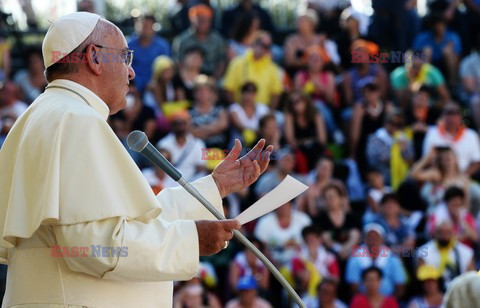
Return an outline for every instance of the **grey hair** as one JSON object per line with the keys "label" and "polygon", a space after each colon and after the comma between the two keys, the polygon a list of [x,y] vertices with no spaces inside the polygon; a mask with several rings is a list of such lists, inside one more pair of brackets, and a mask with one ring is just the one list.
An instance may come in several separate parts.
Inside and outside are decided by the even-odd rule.
{"label": "grey hair", "polygon": [[101,18],[97,23],[94,29],[90,35],[76,48],[70,53],[56,63],[50,66],[46,69],[44,73],[46,78],[49,83],[61,75],[66,75],[78,72],[79,64],[80,66],[81,61],[76,62],[68,61],[61,61],[65,58],[70,58],[74,54],[79,54],[84,53],[86,48],[91,44],[98,44],[105,39],[106,34],[111,30],[112,24],[105,19]]}

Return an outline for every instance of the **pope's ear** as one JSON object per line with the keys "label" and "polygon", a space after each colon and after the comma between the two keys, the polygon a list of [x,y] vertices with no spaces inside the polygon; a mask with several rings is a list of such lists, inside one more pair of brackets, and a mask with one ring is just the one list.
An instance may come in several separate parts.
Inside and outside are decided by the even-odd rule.
{"label": "pope's ear", "polygon": [[99,52],[99,48],[91,44],[86,49],[85,55],[87,66],[91,69],[94,74],[99,75],[102,73],[101,64],[101,55]]}

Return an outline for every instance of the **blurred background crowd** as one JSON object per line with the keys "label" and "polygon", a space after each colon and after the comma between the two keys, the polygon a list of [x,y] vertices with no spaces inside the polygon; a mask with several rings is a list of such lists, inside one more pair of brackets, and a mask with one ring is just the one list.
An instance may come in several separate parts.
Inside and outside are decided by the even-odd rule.
{"label": "blurred background crowd", "polygon": [[[157,12],[136,13],[124,20],[113,20],[126,33],[129,47],[134,51],[133,66],[137,77],[131,82],[125,109],[109,118],[109,124],[124,144],[130,131],[138,129],[144,131],[150,140],[190,181],[210,173],[239,138],[246,150],[262,138],[276,147],[269,168],[253,186],[223,200],[226,217],[233,218],[275,187],[289,174],[310,186],[306,193],[256,221],[244,225],[243,231],[274,263],[310,307],[440,307],[446,288],[454,278],[480,265],[479,233],[480,229],[480,139],[480,0],[423,0],[425,14],[419,15],[417,0],[372,0],[364,11],[347,0],[309,0],[295,8],[294,23],[287,25],[275,22],[266,1],[239,0],[226,7],[207,0],[178,0],[174,9],[159,21]],[[175,283],[174,307],[293,307],[283,290],[258,259],[233,240],[227,248],[215,256],[202,259],[198,275],[192,281]],[[16,120],[46,87],[41,48],[23,37],[8,13],[1,13],[0,26],[0,145]],[[155,193],[178,184],[133,151],[133,157]],[[31,33],[45,34],[32,15],[31,1],[21,1]],[[96,2],[84,0],[76,4],[78,10],[96,12]]]}

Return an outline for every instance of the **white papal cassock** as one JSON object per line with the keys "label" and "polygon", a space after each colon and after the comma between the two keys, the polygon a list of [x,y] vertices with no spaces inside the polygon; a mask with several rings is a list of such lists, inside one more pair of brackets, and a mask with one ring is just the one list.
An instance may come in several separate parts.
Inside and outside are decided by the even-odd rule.
{"label": "white papal cassock", "polygon": [[[0,250],[2,261],[8,263],[7,287],[3,307],[61,307],[73,305],[92,307],[172,307],[172,280],[189,280],[196,273],[199,259],[198,238],[194,219],[214,219],[212,215],[197,201],[181,188],[165,189],[156,197],[131,158],[106,122],[109,112],[107,105],[91,91],[76,83],[66,80],[54,80],[49,86],[17,121],[0,151],[0,227],[2,242]],[[52,257],[52,245],[67,247],[88,247],[100,245],[104,247],[128,247],[128,256],[92,257],[91,247],[87,257]],[[194,186],[221,212],[221,197],[211,175],[195,182]]]}

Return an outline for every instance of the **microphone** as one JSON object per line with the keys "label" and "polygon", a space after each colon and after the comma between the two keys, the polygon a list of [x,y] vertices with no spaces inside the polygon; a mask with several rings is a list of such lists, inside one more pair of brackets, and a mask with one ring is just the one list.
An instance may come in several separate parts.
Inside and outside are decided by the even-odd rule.
{"label": "microphone", "polygon": [[147,158],[153,163],[159,167],[169,175],[173,180],[178,181],[182,176],[180,172],[149,142],[145,133],[139,130],[135,130],[128,135],[127,139],[127,143],[130,149],[143,155]]}
{"label": "microphone", "polygon": [[[140,153],[150,160],[154,164],[165,172],[203,205],[219,220],[225,220],[225,218],[195,187],[191,185],[171,163],[149,142],[147,137],[144,132],[136,130],[131,132],[127,138],[127,143],[129,148],[134,151]],[[292,287],[278,270],[262,252],[245,237],[242,233],[235,229],[233,232],[235,238],[247,247],[270,271],[285,289],[289,295],[298,306],[302,308],[307,307]]]}

